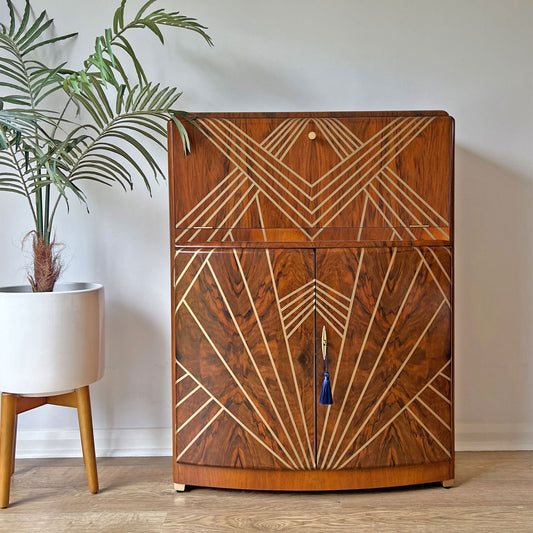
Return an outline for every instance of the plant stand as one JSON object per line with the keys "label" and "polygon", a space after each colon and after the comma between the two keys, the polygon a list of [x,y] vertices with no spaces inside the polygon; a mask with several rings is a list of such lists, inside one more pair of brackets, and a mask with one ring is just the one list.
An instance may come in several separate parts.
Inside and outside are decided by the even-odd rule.
{"label": "plant stand", "polygon": [[0,508],[5,508],[9,505],[10,482],[14,471],[16,440],[17,416],[21,413],[48,404],[77,408],[82,446],[83,457],[86,467],[90,492],[94,494],[98,492],[98,482],[94,443],[89,387],[85,386],[76,389],[72,392],[56,395],[35,397],[9,393],[2,393],[1,402],[0,451]]}

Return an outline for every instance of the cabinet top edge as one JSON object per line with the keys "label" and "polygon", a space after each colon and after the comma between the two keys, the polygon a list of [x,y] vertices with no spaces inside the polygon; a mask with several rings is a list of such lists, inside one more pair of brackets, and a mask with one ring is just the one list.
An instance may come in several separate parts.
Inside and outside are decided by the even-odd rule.
{"label": "cabinet top edge", "polygon": [[369,118],[415,116],[424,116],[447,117],[452,118],[445,110],[399,110],[397,111],[331,111],[327,112],[323,111],[295,112],[187,112],[188,118],[221,118],[234,119],[257,118],[329,118],[333,117],[344,118]]}
{"label": "cabinet top edge", "polygon": [[176,252],[178,250],[215,249],[221,251],[225,250],[254,248],[261,249],[318,249],[333,248],[337,249],[342,248],[414,248],[453,248],[455,243],[451,240],[430,240],[408,241],[385,241],[381,240],[349,241],[324,241],[320,242],[298,241],[293,242],[285,241],[261,242],[263,241],[235,241],[184,243],[175,243],[173,248]]}

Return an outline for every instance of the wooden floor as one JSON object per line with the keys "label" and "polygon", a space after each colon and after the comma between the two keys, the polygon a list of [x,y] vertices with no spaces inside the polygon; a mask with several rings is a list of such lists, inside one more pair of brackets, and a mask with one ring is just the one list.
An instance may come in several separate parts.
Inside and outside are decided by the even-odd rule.
{"label": "wooden floor", "polygon": [[173,489],[171,474],[171,458],[102,458],[98,462],[101,493],[94,495],[89,494],[82,459],[34,459],[18,460],[12,484],[10,507],[0,511],[0,532],[29,532],[171,532],[263,531],[388,532],[529,532],[533,532],[533,452],[470,452],[457,454],[456,486],[448,490],[436,485],[397,489],[327,493],[266,493],[194,488],[178,494]]}

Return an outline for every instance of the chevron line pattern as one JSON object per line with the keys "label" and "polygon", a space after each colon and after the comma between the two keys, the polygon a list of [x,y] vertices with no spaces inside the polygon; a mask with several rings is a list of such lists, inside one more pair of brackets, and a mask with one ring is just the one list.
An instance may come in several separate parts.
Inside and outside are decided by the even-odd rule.
{"label": "chevron line pattern", "polygon": [[[434,117],[398,117],[390,121],[368,139],[359,139],[342,120],[333,118],[291,119],[281,121],[260,143],[229,119],[199,119],[198,124],[206,139],[229,161],[231,170],[208,192],[202,200],[176,223],[176,243],[207,242],[218,240],[233,240],[231,229],[242,227],[241,220],[257,220],[254,224],[264,230],[265,208],[277,211],[282,218],[286,227],[300,231],[305,240],[316,241],[325,229],[348,225],[343,222],[344,213],[357,209],[361,210],[359,238],[364,227],[375,227],[375,220],[380,219],[379,227],[391,229],[391,240],[411,240],[424,237],[429,240],[449,239],[449,221],[438,212],[397,173],[394,163],[400,155],[433,121]],[[286,160],[296,143],[301,143],[309,126],[317,130],[329,150],[339,161],[314,181],[292,168]],[[365,200],[357,204],[359,197]],[[415,233],[409,228],[418,228]]]}
{"label": "chevron line pattern", "polygon": [[317,313],[331,329],[341,338],[345,338],[349,317],[349,310],[350,298],[340,293],[320,280],[315,280],[316,284],[316,309]]}

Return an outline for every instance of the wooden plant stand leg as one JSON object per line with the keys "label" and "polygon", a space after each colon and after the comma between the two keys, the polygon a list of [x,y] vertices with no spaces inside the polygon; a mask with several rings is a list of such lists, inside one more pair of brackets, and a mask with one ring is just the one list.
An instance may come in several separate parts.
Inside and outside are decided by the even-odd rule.
{"label": "wooden plant stand leg", "polygon": [[0,508],[6,508],[9,503],[10,483],[13,470],[13,453],[15,436],[17,395],[12,394],[2,393],[1,404],[0,444]]}
{"label": "wooden plant stand leg", "polygon": [[94,494],[99,491],[97,472],[93,432],[90,398],[89,387],[85,386],[68,393],[47,398],[47,403],[77,408],[82,448],[83,458],[86,467],[90,492]]}
{"label": "wooden plant stand leg", "polygon": [[17,429],[18,416],[17,415],[15,416],[13,434],[12,445],[12,449],[11,468],[11,475],[13,475],[15,470],[16,445]]}
{"label": "wooden plant stand leg", "polygon": [[53,396],[41,397],[32,397],[14,394],[2,393],[1,404],[0,449],[0,508],[6,508],[9,503],[10,481],[14,471],[17,417],[18,414],[46,404],[77,408],[84,463],[87,471],[89,490],[94,494],[99,491],[93,432],[89,387],[85,386],[68,393]]}
{"label": "wooden plant stand leg", "polygon": [[97,471],[91,410],[89,390],[88,386],[82,388],[76,389],[77,407],[83,456],[86,467],[90,492],[94,494],[99,491]]}

